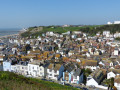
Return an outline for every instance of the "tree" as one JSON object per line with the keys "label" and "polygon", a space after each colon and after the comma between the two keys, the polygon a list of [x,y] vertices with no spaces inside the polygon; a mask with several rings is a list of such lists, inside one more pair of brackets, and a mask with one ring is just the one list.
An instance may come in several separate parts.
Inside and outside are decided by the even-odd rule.
{"label": "tree", "polygon": [[92,73],[91,69],[85,69],[85,75],[88,76]]}
{"label": "tree", "polygon": [[108,90],[109,88],[113,88],[114,84],[114,78],[109,78],[111,79],[106,79],[102,82],[104,83],[108,86]]}
{"label": "tree", "polygon": [[82,70],[84,74],[83,76],[84,80],[83,81],[84,85],[86,85],[87,79],[88,76],[92,73],[91,69],[82,69]]}

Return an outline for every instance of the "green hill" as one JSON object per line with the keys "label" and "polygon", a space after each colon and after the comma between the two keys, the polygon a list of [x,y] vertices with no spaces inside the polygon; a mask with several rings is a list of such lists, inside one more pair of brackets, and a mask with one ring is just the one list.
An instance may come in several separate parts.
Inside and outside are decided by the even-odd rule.
{"label": "green hill", "polygon": [[48,31],[51,31],[56,32],[60,34],[68,31],[81,31],[89,34],[90,35],[94,35],[99,32],[101,33],[106,30],[108,30],[112,33],[115,33],[116,31],[120,32],[120,24],[115,24],[111,25],[92,25],[77,27],[78,26],[74,27],[73,26],[67,27],[53,26],[45,26],[33,27],[27,28],[29,29],[25,32],[21,34],[21,36],[26,37],[31,36],[29,35],[33,36],[37,36],[35,37],[42,35],[40,34],[44,33]]}
{"label": "green hill", "polygon": [[23,76],[15,74],[10,72],[6,72],[0,71],[0,90],[78,90],[76,89],[71,87],[65,86],[55,83],[41,80],[33,78],[27,78]]}

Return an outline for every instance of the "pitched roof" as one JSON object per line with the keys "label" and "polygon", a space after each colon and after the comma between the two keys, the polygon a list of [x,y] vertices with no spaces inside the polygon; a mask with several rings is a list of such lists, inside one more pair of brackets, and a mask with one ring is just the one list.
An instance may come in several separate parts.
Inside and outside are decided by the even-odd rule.
{"label": "pitched roof", "polygon": [[94,71],[94,73],[93,71],[91,75],[95,81],[99,84],[100,84],[104,77],[104,72],[101,70],[98,69]]}
{"label": "pitched roof", "polygon": [[55,71],[59,70],[61,66],[61,64],[51,64],[53,63],[49,64],[48,69],[51,69]]}
{"label": "pitched roof", "polygon": [[41,60],[40,62],[40,60],[35,60],[31,62],[29,62],[29,64],[40,65]]}
{"label": "pitched roof", "polygon": [[79,77],[82,72],[80,68],[79,67],[76,71],[75,69],[74,76],[76,76],[77,77],[78,75]]}
{"label": "pitched roof", "polygon": [[65,65],[65,70],[69,72],[70,73],[73,69],[74,71],[75,65],[72,63],[67,63],[69,64]]}
{"label": "pitched roof", "polygon": [[97,61],[91,60],[90,61],[86,61],[85,64],[85,66],[97,66]]}
{"label": "pitched roof", "polygon": [[120,70],[118,69],[108,69],[108,72],[112,72],[111,71],[115,74],[120,74]]}

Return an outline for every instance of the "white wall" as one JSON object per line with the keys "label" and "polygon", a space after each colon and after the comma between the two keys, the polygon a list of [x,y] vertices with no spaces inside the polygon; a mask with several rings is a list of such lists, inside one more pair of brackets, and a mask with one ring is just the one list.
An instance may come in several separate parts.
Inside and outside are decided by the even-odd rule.
{"label": "white wall", "polygon": [[11,73],[11,63],[9,62],[3,62],[3,71],[10,71]]}
{"label": "white wall", "polygon": [[94,85],[96,88],[98,85],[98,84],[93,78],[89,80],[88,80],[86,84],[87,86]]}
{"label": "white wall", "polygon": [[38,73],[39,65],[29,64],[28,65],[28,74],[34,77],[37,77],[38,75]]}
{"label": "white wall", "polygon": [[47,69],[47,77],[51,79],[57,80],[57,79],[56,75],[59,75],[59,71],[57,69],[56,73],[54,70]]}
{"label": "white wall", "polygon": [[108,72],[110,73],[107,73],[107,79],[109,79],[113,77],[115,78],[116,75],[112,72]]}

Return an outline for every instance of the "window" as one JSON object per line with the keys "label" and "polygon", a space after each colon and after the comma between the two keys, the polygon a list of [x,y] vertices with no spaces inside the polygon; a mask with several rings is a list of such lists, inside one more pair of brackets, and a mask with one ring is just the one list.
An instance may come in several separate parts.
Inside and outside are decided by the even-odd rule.
{"label": "window", "polygon": [[57,73],[57,71],[54,71],[54,73]]}
{"label": "window", "polygon": [[87,78],[87,80],[90,80],[92,78]]}
{"label": "window", "polygon": [[31,67],[29,65],[29,71],[31,71]]}
{"label": "window", "polygon": [[40,70],[41,72],[41,67]]}
{"label": "window", "polygon": [[52,72],[51,68],[50,70],[49,68],[49,72]]}
{"label": "window", "polygon": [[77,77],[74,77],[74,79],[77,79]]}

